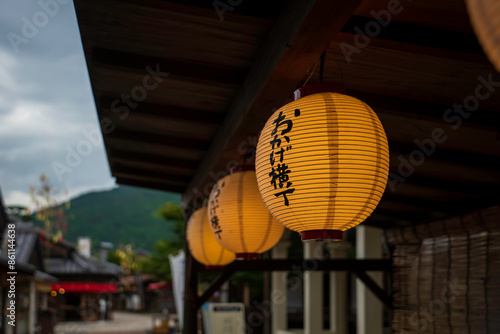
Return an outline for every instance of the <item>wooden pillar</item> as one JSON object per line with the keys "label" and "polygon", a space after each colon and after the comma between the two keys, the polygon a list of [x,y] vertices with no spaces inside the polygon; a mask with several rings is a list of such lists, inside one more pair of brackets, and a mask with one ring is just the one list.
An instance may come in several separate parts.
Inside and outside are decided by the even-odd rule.
{"label": "wooden pillar", "polygon": [[[322,333],[323,329],[323,272],[309,271],[304,271],[304,278],[304,334],[315,334]],[[323,254],[322,243],[304,242],[304,259],[321,259]],[[315,265],[313,260],[308,261],[307,265],[312,267]]]}
{"label": "wooden pillar", "polygon": [[35,334],[35,328],[37,320],[37,316],[38,308],[36,297],[36,285],[35,280],[33,277],[31,280],[30,278],[29,289],[29,308],[28,313],[29,311],[28,318],[29,334]]}
{"label": "wooden pillar", "polygon": [[229,301],[229,289],[230,289],[228,280],[221,285],[220,292],[219,302],[224,303],[228,303]]}
{"label": "wooden pillar", "polygon": [[[271,273],[272,279],[272,289],[271,298],[276,298],[271,300],[273,309],[272,314],[272,333],[276,333],[280,330],[288,330],[287,297],[287,276],[288,272],[278,271],[280,272],[275,271]],[[290,241],[280,241],[277,245],[272,248],[272,259],[286,259],[288,254],[288,249],[290,245]]]}
{"label": "wooden pillar", "polygon": [[188,248],[186,242],[185,253],[185,293],[183,318],[183,327],[182,334],[197,334],[197,328],[198,321],[197,312],[198,314],[197,295],[198,273],[195,265],[194,264],[194,260]]}
{"label": "wooden pillar", "polygon": [[[365,287],[365,285],[357,278],[356,285],[357,311],[357,334],[383,334],[383,305],[375,295]],[[356,229],[356,255],[358,259],[366,259],[364,258],[377,259],[382,258],[382,230],[374,227],[359,225]],[[378,272],[369,272],[370,277],[381,286],[382,284],[382,273]]]}
{"label": "wooden pillar", "polygon": [[[347,272],[339,271],[334,271],[330,273],[330,332],[336,334],[347,334],[347,310],[348,306],[347,299]],[[328,244],[331,259],[343,259],[347,258],[347,251],[350,247],[350,244],[346,242],[337,242]]]}

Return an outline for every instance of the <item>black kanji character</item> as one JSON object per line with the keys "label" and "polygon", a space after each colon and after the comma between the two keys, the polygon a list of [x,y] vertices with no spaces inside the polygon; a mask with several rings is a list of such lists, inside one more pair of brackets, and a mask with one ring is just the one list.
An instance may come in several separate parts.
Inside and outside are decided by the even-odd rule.
{"label": "black kanji character", "polygon": [[272,149],[275,149],[275,144],[277,144],[278,149],[281,145],[281,139],[278,139],[278,135],[275,135],[273,139],[270,142],[271,146],[272,144]]}
{"label": "black kanji character", "polygon": [[216,214],[216,210],[219,206],[218,204],[214,206],[214,205],[213,201],[211,204],[211,208],[210,213],[211,215],[215,215]]}
{"label": "black kanji character", "polygon": [[220,233],[223,231],[220,229],[219,230],[212,232],[215,234],[217,234],[218,238],[221,239]]}
{"label": "black kanji character", "polygon": [[269,174],[270,177],[272,177],[271,184],[275,187],[273,188],[277,189],[277,184],[276,180],[278,180],[279,187],[283,189],[283,185],[286,181],[287,185],[285,186],[288,188],[293,184],[290,182],[288,182],[289,178],[289,173],[291,172],[288,168],[288,166],[284,163],[280,164],[278,164],[276,169],[272,166],[272,170]]}
{"label": "black kanji character", "polygon": [[293,122],[290,120],[285,120],[286,115],[285,117],[282,112],[281,110],[278,116],[273,122],[273,124],[276,124],[275,127],[272,132],[271,135],[273,135],[277,134],[278,128],[283,125],[286,125],[287,127],[281,131],[281,135],[285,135],[286,133],[290,132],[293,126]]}
{"label": "black kanji character", "polygon": [[295,190],[295,188],[291,188],[275,194],[276,197],[278,197],[282,195],[284,198],[284,205],[289,206],[289,201],[287,197],[287,194],[290,194],[294,192]]}
{"label": "black kanji character", "polygon": [[211,224],[213,229],[217,229],[220,228],[218,216],[213,216],[211,219]]}
{"label": "black kanji character", "polygon": [[285,151],[282,147],[281,150],[276,152],[271,152],[270,157],[270,161],[271,165],[274,165],[275,161],[274,154],[277,153],[275,154],[279,155],[279,161],[282,162],[283,162],[283,154]]}

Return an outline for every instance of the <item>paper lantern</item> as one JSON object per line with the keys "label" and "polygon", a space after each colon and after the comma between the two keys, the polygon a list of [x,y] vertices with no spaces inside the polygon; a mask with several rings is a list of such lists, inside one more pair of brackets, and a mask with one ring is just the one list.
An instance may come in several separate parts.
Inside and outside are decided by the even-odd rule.
{"label": "paper lantern", "polygon": [[384,191],[387,181],[389,162],[388,144],[384,130],[377,116],[372,109],[360,100],[343,94],[327,92],[308,95],[286,105],[275,112],[267,122],[259,138],[256,157],[256,170],[259,189],[263,199],[273,216],[286,227],[302,234],[302,240],[333,240],[342,239],[343,231],[353,227],[364,221],[375,209]]}
{"label": "paper lantern", "polygon": [[482,46],[485,53],[496,69],[496,70],[500,72],[500,2],[497,0],[466,0],[467,8],[472,25],[480,43]]}
{"label": "paper lantern", "polygon": [[278,223],[268,211],[261,197],[258,189],[254,166],[240,166],[233,169],[231,174],[219,180],[214,187],[210,195],[208,207],[210,223],[215,238],[224,248],[236,253],[236,258],[254,258],[273,247],[280,239],[284,230],[283,226]]}
{"label": "paper lantern", "polygon": [[224,266],[234,261],[235,257],[235,254],[223,248],[215,239],[210,227],[207,211],[207,207],[202,207],[192,214],[187,224],[186,235],[189,250],[194,258],[199,262],[208,267],[215,268]]}

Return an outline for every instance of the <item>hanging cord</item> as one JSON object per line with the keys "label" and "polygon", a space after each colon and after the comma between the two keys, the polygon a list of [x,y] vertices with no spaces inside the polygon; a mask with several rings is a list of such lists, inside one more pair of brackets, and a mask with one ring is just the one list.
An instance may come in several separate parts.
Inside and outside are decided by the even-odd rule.
{"label": "hanging cord", "polygon": [[307,84],[314,72],[317,65],[319,61],[318,59],[314,65],[314,66],[309,76],[304,83],[302,87],[303,87]]}
{"label": "hanging cord", "polygon": [[[319,62],[320,64],[319,82],[323,81],[324,68],[326,53],[326,49],[322,54],[320,58],[315,63],[308,77],[304,83],[302,87],[306,86],[306,85],[309,81],[314,73]],[[329,58],[335,63],[339,71],[340,75],[340,82],[343,87],[344,85],[344,81],[342,69],[339,64],[334,58],[330,56]]]}
{"label": "hanging cord", "polygon": [[340,74],[341,84],[343,87],[344,85],[344,81],[342,69],[339,64],[334,58],[330,56],[329,58],[336,64]]}

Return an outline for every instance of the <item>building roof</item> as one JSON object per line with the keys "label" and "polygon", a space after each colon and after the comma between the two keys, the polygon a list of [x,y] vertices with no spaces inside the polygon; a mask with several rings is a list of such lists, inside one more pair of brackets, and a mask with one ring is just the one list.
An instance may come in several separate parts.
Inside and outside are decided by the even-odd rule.
{"label": "building roof", "polygon": [[[15,245],[16,261],[28,263],[30,260],[37,243],[39,232],[35,227],[32,222],[24,222],[20,220],[15,216],[9,215],[9,223],[15,223]],[[8,236],[4,235],[4,239]]]}
{"label": "building roof", "polygon": [[95,259],[86,257],[74,251],[70,253],[69,257],[52,257],[44,260],[48,273],[55,276],[62,275],[90,275],[113,276],[118,276],[124,273],[123,269],[119,266],[112,263],[106,262],[102,263]]}
{"label": "building roof", "polygon": [[[464,1],[409,1],[392,9],[391,19],[386,22],[377,17],[389,11],[386,0],[247,1],[225,10],[214,8],[206,1],[109,0],[74,0],[94,96],[112,173],[119,183],[183,193],[184,205],[199,206],[209,194],[212,184],[227,173],[232,161],[242,162],[242,155],[256,143],[256,137],[273,110],[290,101],[292,92],[306,82],[318,82],[318,59],[326,49],[324,81],[343,82],[348,94],[361,99],[376,111],[387,133],[391,155],[390,170],[395,187],[388,186],[380,203],[366,224],[383,227],[404,226],[443,218],[490,205],[499,200],[500,171],[500,141],[496,140],[499,121],[500,90],[492,87],[473,114],[462,119],[458,128],[450,120],[449,110],[470,100],[479,84],[489,81],[500,82],[500,77],[483,52],[472,29]],[[447,140],[439,144],[412,170],[405,170],[404,161],[416,161],[421,155],[422,140],[428,143],[435,129],[444,129]],[[143,89],[145,77],[150,88],[155,82],[148,79],[158,69],[156,86],[150,90]],[[364,28],[372,29],[378,25],[380,29],[365,36]],[[138,101],[124,101],[123,96],[138,96]]]}
{"label": "building roof", "polygon": [[[57,278],[43,271],[43,262],[39,261],[40,268],[30,263],[34,251],[37,245],[39,230],[30,222],[23,222],[17,217],[6,213],[3,203],[2,197],[0,192],[0,219],[2,222],[0,228],[7,228],[7,224],[14,223],[15,225],[16,236],[15,241],[15,250],[16,258],[15,271],[33,276],[38,281],[57,282]],[[9,268],[9,261],[6,256],[7,244],[7,233],[2,233],[2,242],[3,248],[0,248],[0,267]]]}
{"label": "building roof", "polygon": [[[28,273],[33,274],[40,280],[56,281],[58,279],[51,275],[80,275],[78,274],[109,276],[118,276],[124,272],[120,266],[107,262],[102,263],[92,258],[87,258],[77,252],[74,245],[65,241],[57,243],[57,246],[65,250],[65,256],[56,251],[51,250],[49,258],[43,259],[40,264],[42,270],[45,269],[46,273],[37,269],[35,266],[28,263],[32,260],[33,253],[38,246],[39,237],[46,238],[39,228],[35,227],[32,222],[24,222],[15,216],[11,215],[7,215],[8,223],[15,223],[15,241],[16,266]],[[2,243],[4,246],[2,253],[5,254],[7,243],[7,234],[4,232]],[[43,257],[43,253],[38,255]],[[1,259],[1,263],[6,262]]]}

